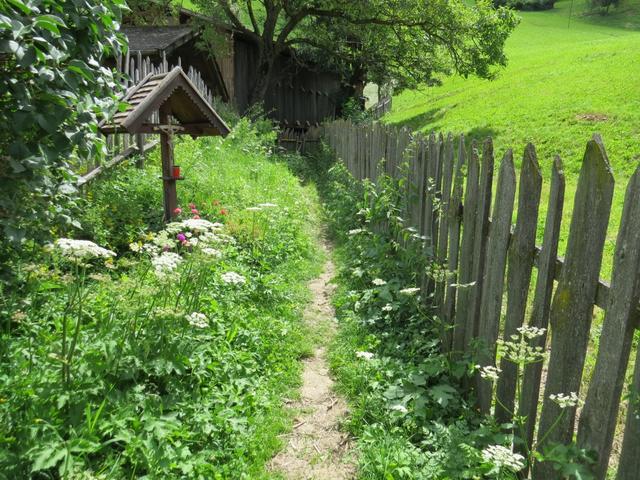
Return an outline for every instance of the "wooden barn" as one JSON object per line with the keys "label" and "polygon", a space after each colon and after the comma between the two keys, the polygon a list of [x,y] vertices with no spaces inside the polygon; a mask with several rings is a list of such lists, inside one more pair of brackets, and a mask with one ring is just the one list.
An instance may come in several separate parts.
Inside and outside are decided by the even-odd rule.
{"label": "wooden barn", "polygon": [[147,58],[154,64],[158,65],[164,61],[170,65],[180,66],[186,71],[192,69],[200,73],[203,82],[213,96],[221,98],[225,103],[231,99],[225,85],[220,68],[215,59],[200,51],[196,45],[199,35],[198,31],[187,25],[173,25],[169,26],[125,26],[120,30],[128,38],[129,53],[132,58],[142,57]]}
{"label": "wooden barn", "polygon": [[[153,63],[164,61],[170,65],[180,65],[186,71],[192,68],[199,73],[202,81],[213,95],[231,103],[243,114],[248,107],[248,100],[256,78],[257,45],[241,33],[220,26],[220,31],[223,43],[218,51],[206,52],[200,46],[201,31],[196,20],[204,17],[188,10],[181,9],[178,16],[178,24],[165,26],[124,26],[121,31],[128,37],[131,58],[149,57]],[[267,91],[264,104],[266,114],[282,126],[301,127],[318,124],[327,119],[333,119],[352,90],[343,84],[337,74],[297,63],[290,55],[283,54],[277,63],[276,73]]]}

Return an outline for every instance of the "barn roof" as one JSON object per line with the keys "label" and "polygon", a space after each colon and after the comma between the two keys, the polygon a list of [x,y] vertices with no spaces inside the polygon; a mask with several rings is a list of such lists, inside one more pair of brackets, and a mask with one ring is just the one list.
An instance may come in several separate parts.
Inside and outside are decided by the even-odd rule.
{"label": "barn roof", "polygon": [[144,55],[158,55],[163,51],[168,54],[173,50],[181,46],[193,38],[197,33],[191,26],[179,25],[177,26],[146,26],[124,27],[120,30],[128,39],[129,50],[136,52],[140,52]]}
{"label": "barn roof", "polygon": [[150,74],[128,91],[121,101],[127,104],[126,109],[115,114],[110,123],[102,122],[99,127],[103,133],[158,133],[158,125],[151,122],[152,114],[159,110],[161,106],[169,106],[172,116],[182,128],[182,132],[193,136],[208,135],[227,135],[230,131],[228,127],[189,79],[180,66],[175,68],[168,73]]}

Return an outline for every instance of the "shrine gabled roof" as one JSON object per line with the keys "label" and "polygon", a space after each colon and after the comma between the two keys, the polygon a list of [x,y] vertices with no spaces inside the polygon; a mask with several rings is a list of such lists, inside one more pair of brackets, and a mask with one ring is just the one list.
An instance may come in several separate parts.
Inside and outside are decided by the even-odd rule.
{"label": "shrine gabled roof", "polygon": [[230,132],[229,128],[203,96],[180,67],[176,67],[167,73],[150,74],[137,84],[131,88],[121,100],[127,106],[124,110],[116,113],[110,122],[102,122],[99,127],[103,133],[158,133],[158,123],[152,122],[153,114],[161,108],[166,108],[182,128],[181,133],[197,136],[204,135],[225,135]]}

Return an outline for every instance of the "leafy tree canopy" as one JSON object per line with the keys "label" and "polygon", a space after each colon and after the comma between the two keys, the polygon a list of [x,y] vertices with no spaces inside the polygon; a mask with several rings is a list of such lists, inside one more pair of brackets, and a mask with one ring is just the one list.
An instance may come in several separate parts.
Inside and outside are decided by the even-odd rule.
{"label": "leafy tree canopy", "polygon": [[507,63],[503,51],[505,41],[518,22],[514,13],[506,8],[496,8],[487,0],[480,0],[472,5],[462,0],[194,0],[202,12],[252,39],[259,47],[258,74],[252,94],[252,102],[261,102],[274,72],[275,58],[284,51],[292,52],[303,62],[313,61],[341,72],[346,82],[374,81],[380,84],[392,81],[400,87],[410,87],[432,80],[436,74],[456,73],[490,78],[496,73],[496,67]]}
{"label": "leafy tree canopy", "polygon": [[97,132],[98,118],[114,108],[114,95],[119,89],[112,72],[100,64],[104,56],[116,54],[123,44],[117,33],[122,11],[126,6],[123,0],[0,0],[0,126],[0,237],[18,243],[26,239],[45,239],[53,229],[74,224],[70,213],[76,197],[74,172],[101,156],[103,144]]}

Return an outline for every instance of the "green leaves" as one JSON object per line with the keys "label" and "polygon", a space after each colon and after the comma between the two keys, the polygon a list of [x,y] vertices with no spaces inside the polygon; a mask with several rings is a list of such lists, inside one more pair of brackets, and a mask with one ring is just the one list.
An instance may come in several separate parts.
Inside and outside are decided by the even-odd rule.
{"label": "green leaves", "polygon": [[45,241],[53,228],[67,228],[75,214],[77,192],[60,186],[73,177],[79,166],[86,162],[96,162],[94,157],[103,141],[97,133],[96,125],[99,118],[115,110],[115,103],[107,101],[119,94],[111,71],[102,67],[106,51],[116,54],[122,43],[116,31],[120,21],[123,5],[120,0],[70,2],[59,0],[8,0],[0,3],[0,53],[3,57],[0,67],[0,91],[4,93],[0,106],[0,123],[4,126],[0,136],[0,148],[11,168],[0,169],[0,239],[6,240],[0,250],[0,265],[9,254],[8,249],[20,249],[21,244],[29,240]]}

